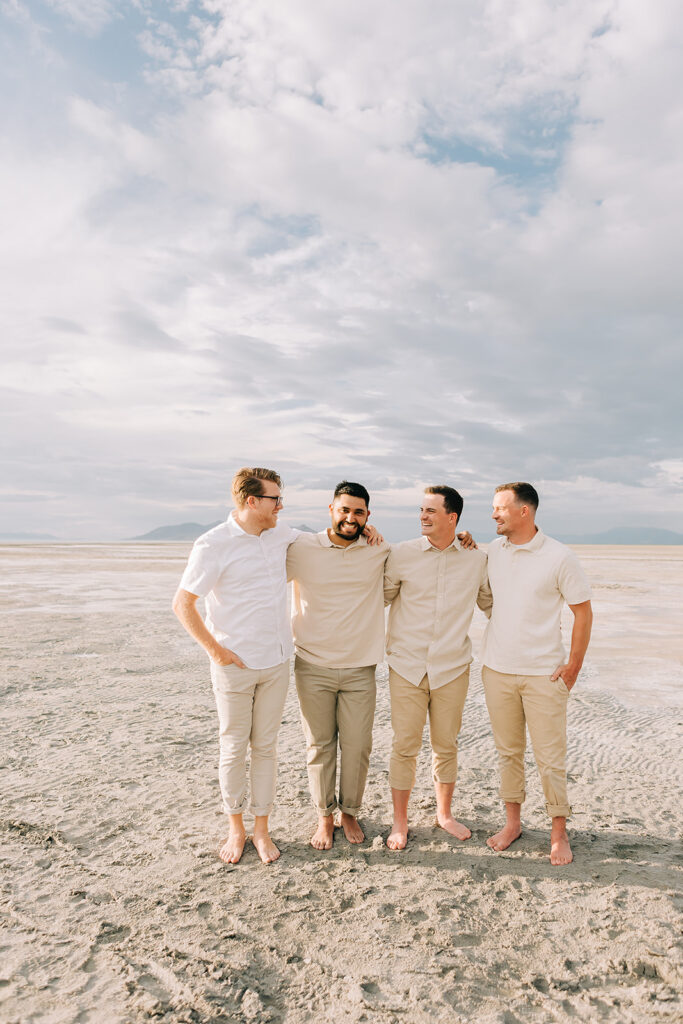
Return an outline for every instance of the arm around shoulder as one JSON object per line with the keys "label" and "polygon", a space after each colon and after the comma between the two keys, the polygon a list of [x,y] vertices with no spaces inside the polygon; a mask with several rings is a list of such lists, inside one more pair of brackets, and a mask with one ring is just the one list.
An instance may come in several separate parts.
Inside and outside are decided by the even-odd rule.
{"label": "arm around shoulder", "polygon": [[389,605],[399,593],[401,582],[394,552],[392,548],[390,551],[385,564],[384,579],[384,604]]}
{"label": "arm around shoulder", "polygon": [[491,611],[493,604],[493,597],[488,577],[487,564],[485,560],[483,567],[482,577],[478,593],[476,602],[478,606],[485,614],[489,619],[491,616]]}

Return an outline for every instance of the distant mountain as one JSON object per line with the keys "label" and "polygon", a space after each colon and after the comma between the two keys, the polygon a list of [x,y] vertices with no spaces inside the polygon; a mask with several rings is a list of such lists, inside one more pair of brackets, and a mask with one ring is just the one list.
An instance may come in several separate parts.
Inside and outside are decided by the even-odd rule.
{"label": "distant mountain", "polygon": [[136,536],[129,539],[136,541],[193,541],[202,534],[218,525],[220,520],[207,525],[202,525],[192,522],[160,527],[153,530],[143,535]]}
{"label": "distant mountain", "polygon": [[569,544],[624,545],[683,545],[683,534],[668,530],[659,528],[641,526],[639,527],[616,527],[600,533],[581,535],[568,535],[560,536],[557,538]]}
{"label": "distant mountain", "polygon": [[[201,525],[193,522],[160,527],[145,534],[129,538],[134,541],[194,541],[202,534],[218,525],[222,521],[217,521],[207,525]],[[312,533],[316,532],[304,524],[300,524],[295,528],[304,532]]]}

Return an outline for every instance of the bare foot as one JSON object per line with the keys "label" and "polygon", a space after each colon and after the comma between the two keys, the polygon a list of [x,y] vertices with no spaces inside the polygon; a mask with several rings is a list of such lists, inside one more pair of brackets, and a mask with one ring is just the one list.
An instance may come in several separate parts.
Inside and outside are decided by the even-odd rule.
{"label": "bare foot", "polygon": [[392,827],[392,831],[387,839],[387,848],[394,850],[402,850],[407,846],[408,830],[407,822],[395,822]]}
{"label": "bare foot", "polygon": [[330,850],[333,844],[334,828],[335,828],[333,814],[326,816],[321,816],[318,821],[318,826],[310,841],[310,845],[319,850]]}
{"label": "bare foot", "polygon": [[459,840],[465,841],[471,837],[471,831],[450,815],[442,817],[437,816],[435,823],[437,827],[441,828]]}
{"label": "bare foot", "polygon": [[551,835],[551,847],[550,860],[551,864],[558,866],[565,865],[571,863],[573,859],[573,855],[571,849],[567,832],[565,832]]}
{"label": "bare foot", "polygon": [[520,826],[516,825],[506,825],[499,832],[487,839],[486,843],[493,851],[500,852],[505,850],[522,835],[522,830]]}
{"label": "bare foot", "polygon": [[365,835],[356,817],[342,812],[341,817],[341,823],[346,839],[353,844],[358,844],[364,842]]}
{"label": "bare foot", "polygon": [[273,842],[269,834],[257,834],[255,833],[252,838],[252,842],[261,860],[265,864],[270,864],[280,857],[280,852]]}
{"label": "bare foot", "polygon": [[246,834],[244,831],[231,833],[219,852],[220,859],[227,863],[238,863],[242,855],[246,841]]}

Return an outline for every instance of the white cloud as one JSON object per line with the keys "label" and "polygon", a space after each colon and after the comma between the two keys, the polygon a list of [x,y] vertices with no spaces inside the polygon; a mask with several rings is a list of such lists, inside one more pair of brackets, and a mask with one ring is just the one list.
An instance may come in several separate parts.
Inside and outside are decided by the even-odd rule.
{"label": "white cloud", "polygon": [[[638,501],[676,529],[675,492],[660,506],[654,465],[673,465],[678,427],[677,384],[680,242],[681,112],[674,4],[657,0],[644,13],[634,2],[412,3],[349,4],[213,0],[201,6],[141,4],[144,89],[133,76],[94,96],[59,57],[66,44],[50,29],[51,69],[34,81],[51,124],[35,134],[8,122],[0,264],[9,297],[2,311],[12,423],[20,444],[7,447],[19,491],[27,491],[37,463],[22,466],[21,447],[43,443],[46,490],[61,497],[24,512],[39,530],[53,513],[83,529],[134,532],[157,525],[161,509],[201,508],[235,462],[261,461],[282,467],[304,509],[342,474],[366,480],[381,504],[405,503],[426,474],[467,482],[473,509],[487,509],[491,486],[502,478],[529,476],[570,499],[572,480],[588,480],[594,502],[585,515],[625,520],[614,487],[641,478]],[[97,33],[115,16],[120,34],[130,7],[66,2],[54,6],[84,32]],[[44,38],[36,14],[23,39]]]}
{"label": "white cloud", "polygon": [[116,14],[116,6],[112,0],[46,0],[47,4],[58,13],[68,18],[81,30],[93,35],[99,32]]}

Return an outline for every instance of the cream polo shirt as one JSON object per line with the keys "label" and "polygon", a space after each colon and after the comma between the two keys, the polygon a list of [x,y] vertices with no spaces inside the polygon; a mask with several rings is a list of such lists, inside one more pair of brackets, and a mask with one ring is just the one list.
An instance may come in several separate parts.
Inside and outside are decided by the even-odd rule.
{"label": "cream polo shirt", "polygon": [[456,537],[449,547],[439,551],[425,536],[393,546],[386,565],[384,588],[385,602],[391,602],[387,638],[387,659],[391,668],[417,687],[426,673],[433,691],[458,677],[472,661],[471,644],[468,631],[476,604],[489,615],[492,602],[487,576],[487,559],[484,551],[463,549]]}
{"label": "cream polo shirt", "polygon": [[288,548],[299,532],[281,522],[257,536],[246,533],[230,513],[227,520],[199,537],[194,545],[180,583],[181,588],[206,599],[206,626],[219,643],[238,654],[249,668],[264,669],[280,664],[291,656],[293,649],[287,603],[286,558]]}
{"label": "cream polo shirt", "polygon": [[492,614],[483,641],[482,664],[502,673],[525,675],[551,674],[566,660],[561,633],[561,612],[565,601],[571,605],[583,603],[591,599],[590,587],[576,556],[569,548],[539,531],[527,544],[515,545],[505,538],[497,538],[488,546],[488,573],[494,601]]}
{"label": "cream polo shirt", "polygon": [[347,668],[374,665],[384,659],[384,619],[382,585],[385,562],[389,551],[388,544],[369,545],[363,535],[347,547],[332,544],[326,530],[316,534],[300,534],[289,549],[287,560],[287,576],[294,581],[293,593],[292,626],[297,654],[307,662],[330,668]]}

